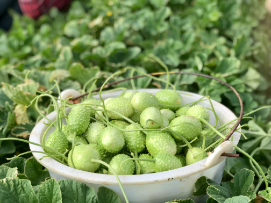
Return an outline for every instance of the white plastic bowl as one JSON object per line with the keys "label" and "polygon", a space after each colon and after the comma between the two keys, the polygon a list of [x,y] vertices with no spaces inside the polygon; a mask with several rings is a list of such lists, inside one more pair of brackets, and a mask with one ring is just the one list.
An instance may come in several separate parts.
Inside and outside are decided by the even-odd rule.
{"label": "white plastic bowl", "polygon": [[[182,199],[191,198],[198,202],[205,202],[207,197],[206,196],[196,197],[192,195],[195,188],[194,185],[198,178],[205,176],[219,183],[220,183],[222,178],[226,157],[222,157],[218,156],[222,153],[220,149],[220,154],[216,154],[216,158],[220,158],[215,160],[213,157],[209,157],[201,161],[194,164],[177,169],[158,173],[138,175],[120,175],[119,177],[123,185],[125,191],[130,203],[162,203],[176,199]],[[34,157],[45,167],[49,170],[51,177],[57,180],[64,179],[73,179],[84,183],[92,187],[97,191],[98,187],[103,186],[110,188],[116,192],[124,203],[124,199],[116,178],[112,175],[108,175],[92,173],[79,170],[66,166],[58,162],[51,158],[47,157],[40,160],[44,155],[40,153],[33,153]],[[236,118],[233,112],[223,105],[217,102],[212,100],[214,108],[222,123],[224,124]],[[31,133],[29,141],[41,144],[42,136],[48,127],[49,126],[43,123],[47,121],[43,118],[34,128]],[[197,94],[179,91],[181,93],[183,100],[183,104],[193,102],[203,97]],[[107,93],[102,95],[103,99],[114,97],[117,97],[121,92],[117,91],[112,93]],[[233,135],[233,143],[237,145],[240,138],[240,134],[236,132]],[[33,151],[43,151],[42,147],[30,144],[30,149]],[[137,91],[145,91],[154,94],[161,89],[141,89]],[[211,108],[209,101],[203,101],[198,104],[206,107]],[[212,112],[210,110],[210,122],[213,126],[215,123],[215,118]],[[46,117],[53,121],[54,121],[57,113],[53,112]],[[222,152],[231,152],[233,148],[231,147]],[[53,128],[48,131],[47,136],[55,130]],[[208,165],[205,164],[208,158]]]}

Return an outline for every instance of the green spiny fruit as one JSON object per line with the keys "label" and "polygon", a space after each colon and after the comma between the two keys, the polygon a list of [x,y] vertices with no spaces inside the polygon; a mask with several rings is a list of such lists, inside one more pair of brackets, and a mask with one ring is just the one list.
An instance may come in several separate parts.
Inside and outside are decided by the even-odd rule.
{"label": "green spiny fruit", "polygon": [[[124,136],[126,144],[126,146],[129,151],[136,152],[140,153],[141,152],[145,149],[146,141],[146,137],[144,133],[140,131],[132,131],[130,132],[128,131],[124,132]],[[133,124],[131,124],[124,129],[127,130],[134,130],[139,128]]]}
{"label": "green spiny fruit", "polygon": [[101,158],[99,152],[93,147],[89,145],[76,145],[73,150],[71,150],[68,156],[68,165],[77,169],[90,172],[94,172],[100,167],[100,163],[92,162],[91,159],[101,160]]}
{"label": "green spiny fruit", "polygon": [[[196,118],[200,119],[200,118],[205,120],[209,122],[210,118],[207,108],[204,107],[200,105],[193,105],[195,106],[191,106],[186,113],[186,115],[188,115],[196,117]],[[203,122],[202,124],[203,128],[205,125]]]}
{"label": "green spiny fruit", "polygon": [[201,148],[195,147],[191,149],[188,149],[188,151],[186,155],[186,164],[189,165],[193,164],[202,160],[208,157],[207,153]]}
{"label": "green spiny fruit", "polygon": [[167,109],[163,109],[159,111],[169,120],[169,122],[173,120],[175,117],[175,113],[171,110]]}
{"label": "green spiny fruit", "polygon": [[159,104],[158,100],[153,94],[146,92],[137,92],[132,98],[131,103],[135,110],[141,112],[146,109],[146,108],[151,107],[159,108]]}
{"label": "green spiny fruit", "polygon": [[185,106],[180,108],[176,111],[176,117],[183,116],[181,115],[186,115],[187,112],[190,107],[189,106]]}
{"label": "green spiny fruit", "polygon": [[136,93],[135,91],[128,91],[124,93],[123,97],[124,97],[131,100],[132,98]]}
{"label": "green spiny fruit", "polygon": [[[155,129],[160,127],[163,122],[163,116],[159,110],[160,109],[158,109],[154,107],[148,107],[141,113],[140,118],[140,123],[143,128],[151,129]],[[148,119],[154,120],[152,121],[147,121]],[[154,121],[155,121],[156,122],[152,122]],[[147,124],[145,123],[147,122]]]}
{"label": "green spiny fruit", "polygon": [[180,161],[182,163],[182,167],[186,166],[186,157],[183,155],[175,155],[175,157],[177,157]]}
{"label": "green spiny fruit", "polygon": [[155,160],[155,172],[160,172],[167,171],[175,169],[182,167],[182,164],[178,158],[171,154],[163,153],[156,155]]}
{"label": "green spiny fruit", "polygon": [[[118,175],[133,175],[133,174],[135,170],[135,165],[133,160],[126,161],[125,163],[122,163],[126,160],[131,158],[127,155],[123,154],[119,154],[115,156],[114,156],[110,162],[110,165],[113,169]],[[109,170],[109,174],[113,174],[112,170],[110,168]]]}
{"label": "green spiny fruit", "polygon": [[[185,115],[183,115],[172,120],[169,126],[173,126],[170,129],[181,135],[189,141],[190,141],[199,136],[201,132],[202,128],[201,122],[196,118],[191,116]],[[177,135],[173,133],[172,135],[173,135],[176,140],[181,140],[181,138]]]}
{"label": "green spiny fruit", "polygon": [[102,105],[102,102],[99,100],[92,98],[87,100],[86,99],[83,103],[82,101],[82,104],[88,104],[89,107],[91,107],[90,110],[91,113],[90,116],[93,117],[95,116],[95,110],[93,110],[99,107],[95,105]]}
{"label": "green spiny fruit", "polygon": [[91,108],[83,105],[75,105],[71,110],[68,116],[68,121],[67,119],[69,129],[71,133],[76,133],[76,135],[80,135],[84,133],[88,127],[90,122]]}
{"label": "green spiny fruit", "polygon": [[87,130],[86,129],[85,136],[89,143],[98,143],[98,140],[100,132],[106,127],[101,123],[99,122],[93,122],[95,123],[90,123]]}
{"label": "green spiny fruit", "polygon": [[129,123],[125,122],[126,121],[117,120],[113,120],[109,122],[111,123],[122,129],[125,129],[128,125],[129,127]]}
{"label": "green spiny fruit", "polygon": [[165,105],[169,105],[174,106],[176,107],[164,107],[173,110],[177,110],[181,104],[182,102],[182,98],[180,94],[173,90],[162,90],[158,92],[157,91],[156,95],[155,95],[158,100],[160,104]]}
{"label": "green spiny fruit", "polygon": [[[54,132],[50,134],[46,141],[45,146],[49,147],[57,151],[62,154],[68,149],[68,141],[65,134],[61,131],[55,130]],[[45,148],[45,152],[49,153],[55,156],[60,156],[58,155],[49,149]]]}
{"label": "green spiny fruit", "polygon": [[112,119],[124,119],[119,115],[117,115],[116,113],[109,111],[112,110],[126,117],[129,117],[133,115],[134,111],[134,109],[130,101],[131,100],[124,97],[117,97],[112,99],[105,104],[105,109],[106,107],[108,117]]}
{"label": "green spiny fruit", "polygon": [[137,111],[133,112],[135,113],[130,117],[131,120],[137,123],[141,122],[140,121],[140,118],[141,112]]}
{"label": "green spiny fruit", "polygon": [[175,141],[171,136],[170,134],[166,132],[162,132],[156,131],[156,133],[152,132],[153,133],[148,133],[146,139],[146,146],[148,151],[151,155],[155,157],[157,154],[164,153],[168,153],[174,155],[176,154],[177,148]]}
{"label": "green spiny fruit", "polygon": [[[153,173],[155,172],[154,167],[155,169],[155,164],[154,162],[146,161],[139,161],[140,169],[140,173],[142,174],[146,174]],[[142,154],[137,158],[144,159],[153,159],[153,157],[151,155],[147,154]]]}

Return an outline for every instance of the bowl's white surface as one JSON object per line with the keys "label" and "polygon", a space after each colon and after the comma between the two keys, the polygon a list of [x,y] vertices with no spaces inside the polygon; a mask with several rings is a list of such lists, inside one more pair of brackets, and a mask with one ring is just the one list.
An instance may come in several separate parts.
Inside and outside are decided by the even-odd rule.
{"label": "bowl's white surface", "polygon": [[[206,159],[191,165],[177,169],[158,173],[137,175],[120,175],[119,177],[130,202],[131,203],[160,203],[176,199],[192,198],[198,202],[205,202],[206,197],[194,197],[192,194],[194,190],[194,185],[197,179],[203,176],[205,176],[217,182],[221,181],[225,163],[225,157],[221,157],[217,165],[208,169],[204,165]],[[108,175],[92,173],[75,169],[64,165],[51,158],[47,157],[40,160],[44,155],[40,153],[33,153],[34,157],[45,167],[49,170],[51,177],[57,180],[64,179],[73,179],[84,183],[92,187],[96,190],[101,186],[105,185],[118,193],[122,200],[124,200],[116,179],[113,175]],[[226,123],[236,118],[233,112],[223,105],[217,102],[212,100],[213,105],[217,114],[220,118],[222,124]],[[31,133],[29,140],[36,143],[41,144],[41,139],[48,126],[44,124],[45,120],[43,118],[34,128]],[[194,93],[182,92],[183,104],[192,102],[202,98],[202,96]],[[117,97],[121,92],[117,91],[112,93],[106,93],[102,95],[103,99],[113,97]],[[233,135],[233,140],[234,144],[238,144],[240,138],[240,134],[235,132]],[[43,151],[42,147],[30,144],[30,149],[33,151]],[[141,89],[137,91],[146,91],[154,94],[160,89]],[[198,104],[206,107],[211,108],[209,101],[203,101]],[[54,111],[46,117],[53,121],[56,117],[56,113]],[[212,112],[210,111],[210,122],[213,126],[215,123],[215,118]],[[55,129],[51,128],[47,133],[47,137]]]}

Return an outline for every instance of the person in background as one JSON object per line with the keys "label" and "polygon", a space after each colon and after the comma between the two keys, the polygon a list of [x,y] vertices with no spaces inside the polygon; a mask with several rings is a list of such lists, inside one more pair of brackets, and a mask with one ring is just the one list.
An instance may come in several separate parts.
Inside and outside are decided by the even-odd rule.
{"label": "person in background", "polygon": [[70,7],[71,0],[0,0],[0,29],[9,30],[11,26],[12,22],[12,19],[8,13],[8,9],[12,9],[18,12],[28,16],[37,20],[40,16],[49,12],[50,8],[55,7],[59,9],[60,10],[66,10]]}

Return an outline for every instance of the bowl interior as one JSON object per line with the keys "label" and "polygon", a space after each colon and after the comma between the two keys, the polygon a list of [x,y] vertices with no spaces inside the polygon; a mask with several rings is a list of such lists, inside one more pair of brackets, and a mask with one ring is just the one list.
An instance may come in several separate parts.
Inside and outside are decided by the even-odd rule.
{"label": "bowl interior", "polygon": [[[83,182],[88,182],[100,184],[118,184],[114,176],[112,175],[108,175],[92,173],[71,168],[60,163],[56,161],[51,158],[47,157],[41,160],[39,159],[43,157],[43,155],[39,153],[33,153],[34,157],[44,166],[49,170],[53,172],[68,178],[77,180]],[[174,179],[186,177],[200,172],[207,169],[204,165],[206,159],[201,161],[194,164],[177,169],[158,173],[137,175],[120,175],[119,177],[123,185],[124,184],[144,184],[148,183],[168,181],[169,178]],[[212,103],[216,112],[219,117],[222,124],[224,124],[236,118],[233,112],[223,105],[217,102],[212,100]],[[42,123],[46,122],[43,118],[35,127],[31,133],[29,140],[40,144],[41,142],[42,136],[48,127]],[[182,95],[183,101],[182,103],[185,104],[196,101],[204,96],[193,93],[181,91],[177,91]],[[117,91],[112,93],[106,93],[102,95],[102,99],[117,97],[122,91]],[[235,132],[232,137],[234,144],[238,144],[240,138],[240,134]],[[213,126],[216,121],[215,117],[212,111],[209,110],[210,118],[210,122]],[[41,147],[30,144],[31,151],[44,151]],[[201,101],[199,104],[205,107],[211,108],[209,100]],[[137,91],[147,91],[154,94],[160,90],[158,89],[140,89]],[[56,112],[53,112],[47,116],[51,120],[55,120],[56,116]],[[46,133],[46,138],[55,130],[52,128]],[[225,157],[221,157],[219,163],[225,160]],[[64,118],[62,122],[66,124],[66,120]],[[95,98],[99,99],[99,95],[96,95]],[[70,108],[67,108],[67,112],[69,112]],[[217,124],[220,126],[220,123]]]}

